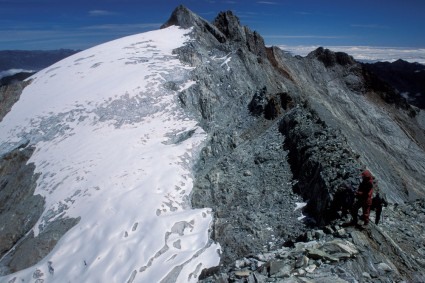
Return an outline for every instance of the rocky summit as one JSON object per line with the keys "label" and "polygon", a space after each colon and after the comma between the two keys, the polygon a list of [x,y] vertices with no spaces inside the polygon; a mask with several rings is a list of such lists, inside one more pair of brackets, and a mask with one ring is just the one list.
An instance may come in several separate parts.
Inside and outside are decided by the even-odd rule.
{"label": "rocky summit", "polygon": [[[202,270],[199,282],[425,282],[425,240],[423,235],[425,215],[425,115],[423,110],[411,105],[396,91],[347,54],[319,48],[305,57],[293,56],[279,48],[266,46],[261,35],[243,25],[232,11],[222,12],[210,23],[182,6],[178,6],[162,28],[174,25],[190,29],[191,41],[182,47],[174,50],[180,61],[192,67],[190,77],[197,84],[181,90],[172,82],[164,82],[164,87],[178,92],[179,103],[186,113],[198,121],[208,137],[193,168],[194,184],[190,201],[194,208],[211,208],[214,215],[209,237],[221,245],[220,266]],[[27,160],[33,149],[25,147],[2,157],[0,176],[0,216],[4,219],[14,216],[35,221],[37,210],[17,215],[10,207],[30,203],[38,208],[44,201],[31,195],[32,184],[37,178]],[[373,174],[380,192],[390,204],[384,208],[381,222],[363,227],[347,225],[351,218],[343,213],[338,192],[341,187],[358,187],[363,169],[369,169]],[[3,224],[1,264],[4,270],[24,268],[33,264],[16,264],[29,261],[24,254],[7,252],[30,228]],[[57,228],[47,229],[45,237],[50,250],[59,236],[79,220],[72,219]],[[34,242],[33,247],[42,251],[32,258],[38,260],[46,255],[46,243],[41,239]],[[18,199],[8,189],[9,183],[26,189]],[[2,96],[5,92],[17,95],[24,85],[14,88],[1,88]],[[177,142],[185,140],[193,132],[176,137]],[[10,106],[1,106],[2,111],[9,111]],[[11,173],[15,169],[22,173],[18,176]]]}

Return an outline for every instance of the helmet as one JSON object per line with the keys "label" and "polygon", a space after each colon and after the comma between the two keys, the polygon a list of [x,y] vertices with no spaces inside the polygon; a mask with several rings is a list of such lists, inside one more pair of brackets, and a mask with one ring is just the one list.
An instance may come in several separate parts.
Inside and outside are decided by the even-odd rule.
{"label": "helmet", "polygon": [[370,171],[368,170],[364,170],[366,171],[363,171],[361,175],[363,178],[372,179],[373,179],[373,177]]}

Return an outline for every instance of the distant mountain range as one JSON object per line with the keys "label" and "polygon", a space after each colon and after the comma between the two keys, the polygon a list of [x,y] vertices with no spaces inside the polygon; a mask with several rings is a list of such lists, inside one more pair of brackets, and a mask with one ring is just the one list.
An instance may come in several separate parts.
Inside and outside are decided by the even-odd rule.
{"label": "distant mountain range", "polygon": [[60,49],[58,50],[34,50],[30,51],[22,50],[8,50],[0,51],[0,78],[8,76],[13,75],[21,71],[32,72],[38,71],[55,63],[69,56],[79,52],[79,50]]}
{"label": "distant mountain range", "polygon": [[[411,63],[400,59],[392,63],[386,62],[364,63],[364,67],[374,74],[386,83],[397,90],[411,104],[425,110],[425,65],[417,63]],[[18,80],[23,80],[30,76],[36,72],[80,51],[81,50],[60,49],[56,50],[41,51],[39,50],[10,50],[0,51],[0,86],[5,85]]]}
{"label": "distant mountain range", "polygon": [[376,75],[382,80],[400,92],[401,95],[407,99],[409,103],[422,109],[425,109],[425,65],[417,63],[412,63],[402,60],[398,60],[392,63],[388,62],[378,62],[371,64],[364,64],[364,67]]}

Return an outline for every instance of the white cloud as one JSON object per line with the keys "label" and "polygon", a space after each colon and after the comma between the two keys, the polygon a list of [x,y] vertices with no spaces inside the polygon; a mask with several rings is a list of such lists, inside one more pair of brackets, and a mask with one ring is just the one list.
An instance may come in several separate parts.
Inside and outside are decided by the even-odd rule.
{"label": "white cloud", "polygon": [[351,24],[350,26],[355,28],[359,28],[376,29],[389,29],[390,27],[385,25],[373,24]]}
{"label": "white cloud", "polygon": [[84,30],[109,30],[113,31],[132,30],[143,29],[152,28],[156,29],[160,27],[162,25],[159,23],[137,23],[135,24],[106,24],[100,25],[88,26],[81,28]]}
{"label": "white cloud", "polygon": [[261,4],[274,5],[278,5],[278,3],[277,2],[265,1],[259,1],[256,3]]}
{"label": "white cloud", "polygon": [[15,75],[15,74],[23,72],[27,72],[29,73],[34,72],[33,70],[17,69],[8,69],[10,70],[0,71],[0,79],[2,79],[4,77]]}
{"label": "white cloud", "polygon": [[301,39],[334,39],[347,38],[346,36],[342,36],[316,35],[265,35],[264,38],[277,39],[286,39],[290,38]]}
{"label": "white cloud", "polygon": [[89,13],[91,16],[105,16],[116,15],[116,13],[114,12],[112,12],[104,10],[93,10],[89,11]]}
{"label": "white cloud", "polygon": [[[397,60],[402,59],[409,62],[417,62],[425,65],[425,48],[418,48],[396,47],[383,47],[361,46],[322,46],[336,52],[344,52],[352,56],[357,60],[365,62],[381,61],[385,61],[392,62]],[[295,55],[305,56],[312,51],[321,46],[316,45],[304,46],[297,46],[279,45],[278,47]]]}

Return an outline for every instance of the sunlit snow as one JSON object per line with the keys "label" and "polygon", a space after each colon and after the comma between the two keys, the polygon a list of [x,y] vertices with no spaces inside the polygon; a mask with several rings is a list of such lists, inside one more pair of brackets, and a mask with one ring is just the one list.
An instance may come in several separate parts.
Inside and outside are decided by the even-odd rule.
{"label": "sunlit snow", "polygon": [[193,184],[191,168],[207,135],[177,104],[176,92],[165,86],[164,82],[173,82],[181,90],[195,84],[187,77],[191,69],[182,65],[172,51],[190,40],[189,31],[172,26],[166,29],[130,36],[83,51],[37,73],[18,101],[0,125],[0,155],[26,142],[37,147],[31,159],[40,175],[35,193],[46,197],[45,211],[33,230],[37,234],[48,222],[60,217],[81,217],[80,222],[65,234],[50,254],[35,266],[0,279],[4,283],[16,277],[16,282],[33,282],[33,274],[37,269],[45,282],[141,282],[161,282],[169,279],[179,282],[195,281],[201,270],[219,264],[219,246],[208,238],[208,230],[212,220],[211,209],[190,209],[189,197]]}
{"label": "sunlit snow", "polygon": [[[296,207],[295,206],[294,211],[296,211],[300,209],[304,209],[302,208],[306,207],[307,203],[305,202],[297,202],[295,203]],[[303,220],[306,216],[302,214],[302,211],[301,214],[302,215],[297,218],[299,220]]]}
{"label": "sunlit snow", "polygon": [[304,208],[307,204],[308,203],[302,202],[296,202],[295,205],[296,203],[296,208],[295,206],[294,211],[296,211],[296,210]]}

